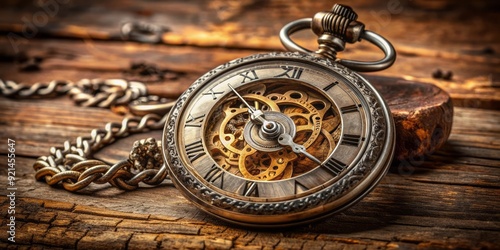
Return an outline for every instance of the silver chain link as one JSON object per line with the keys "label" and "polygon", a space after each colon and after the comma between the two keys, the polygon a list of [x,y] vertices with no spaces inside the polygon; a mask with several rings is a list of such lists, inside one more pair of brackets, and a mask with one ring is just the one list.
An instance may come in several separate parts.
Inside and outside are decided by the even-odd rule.
{"label": "silver chain link", "polygon": [[147,90],[143,83],[132,81],[130,82],[123,79],[83,79],[75,83],[67,80],[55,80],[48,83],[39,82],[29,86],[24,84],[20,84],[12,81],[6,81],[0,80],[0,93],[5,96],[10,97],[19,97],[23,98],[34,97],[41,97],[66,94],[70,96],[73,101],[79,105],[86,107],[95,107],[108,108],[114,105],[126,104],[134,100],[147,95]]}
{"label": "silver chain link", "polygon": [[[136,142],[128,158],[112,165],[99,160],[89,159],[95,152],[121,138],[127,137],[132,134],[161,129],[167,118],[167,114],[161,115],[150,113],[139,117],[125,117],[121,123],[111,122],[107,123],[104,128],[92,130],[89,136],[79,137],[73,142],[65,141],[62,147],[51,147],[49,156],[40,156],[33,165],[36,180],[43,180],[51,186],[61,186],[65,189],[73,192],[83,189],[92,183],[99,184],[109,183],[114,186],[126,190],[132,190],[138,187],[140,182],[151,185],[159,185],[167,176],[167,169],[161,156],[161,145],[154,138],[150,138]],[[10,81],[0,80],[0,93],[5,96],[13,98],[32,98],[62,95],[69,95],[76,104],[88,107],[110,108],[116,105],[123,105],[128,104],[140,98],[167,101],[154,96],[148,96],[146,86],[139,82],[116,79],[83,79],[77,82],[55,80],[48,83],[36,83],[30,86]]]}

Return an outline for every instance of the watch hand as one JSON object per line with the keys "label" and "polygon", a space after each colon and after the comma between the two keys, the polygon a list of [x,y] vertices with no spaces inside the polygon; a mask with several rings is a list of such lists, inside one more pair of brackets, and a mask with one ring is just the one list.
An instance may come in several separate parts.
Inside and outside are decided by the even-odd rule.
{"label": "watch hand", "polygon": [[294,143],[293,138],[288,134],[284,133],[279,136],[278,140],[279,144],[283,145],[284,146],[290,146],[293,151],[293,152],[298,153],[305,155],[305,156],[318,164],[322,164],[322,162],[318,159],[306,151],[305,146]]}
{"label": "watch hand", "polygon": [[250,117],[252,121],[256,121],[262,124],[268,123],[268,122],[263,116],[263,112],[260,110],[256,109],[249,104],[233,87],[229,84],[228,85],[230,88],[245,105],[246,105],[251,116]]}
{"label": "watch hand", "polygon": [[282,126],[275,121],[270,121],[265,119],[264,114],[261,110],[255,108],[248,104],[244,98],[229,84],[228,85],[230,88],[247,107],[250,114],[250,118],[252,122],[256,123],[261,125],[261,129],[262,133],[265,138],[274,140],[275,139],[282,133]]}

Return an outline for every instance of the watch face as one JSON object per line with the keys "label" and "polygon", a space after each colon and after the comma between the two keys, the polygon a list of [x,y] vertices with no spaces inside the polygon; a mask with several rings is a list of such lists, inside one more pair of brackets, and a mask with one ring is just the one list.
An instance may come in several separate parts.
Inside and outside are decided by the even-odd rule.
{"label": "watch face", "polygon": [[180,191],[202,209],[225,220],[245,225],[264,226],[288,225],[307,222],[341,210],[351,205],[369,192],[385,173],[392,157],[394,140],[392,119],[386,105],[373,88],[363,78],[342,66],[317,57],[296,53],[272,53],[256,55],[232,61],[209,72],[194,83],[179,99],[166,123],[163,139],[164,154],[171,178]]}

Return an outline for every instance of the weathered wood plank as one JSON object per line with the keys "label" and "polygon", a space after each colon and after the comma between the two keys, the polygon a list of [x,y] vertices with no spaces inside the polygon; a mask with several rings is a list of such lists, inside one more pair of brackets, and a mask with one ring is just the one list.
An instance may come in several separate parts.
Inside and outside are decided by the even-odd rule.
{"label": "weathered wood plank", "polygon": [[[111,244],[114,249],[125,249],[131,244],[136,245],[140,243],[150,245],[154,245],[165,248],[180,247],[227,249],[234,247],[260,247],[265,246],[271,249],[278,249],[292,247],[299,249],[311,249],[305,246],[324,246],[330,244],[339,244],[352,247],[386,247],[390,245],[405,245],[411,248],[415,248],[431,244],[434,248],[453,247],[468,248],[473,247],[494,248],[498,242],[495,232],[468,227],[462,228],[458,225],[444,225],[434,218],[428,220],[429,225],[434,226],[432,231],[422,231],[426,227],[405,224],[396,219],[387,224],[380,221],[366,221],[363,217],[356,216],[351,218],[340,215],[333,226],[328,222],[313,227],[293,228],[283,229],[278,232],[265,232],[248,229],[238,229],[226,230],[223,224],[216,224],[210,228],[221,228],[221,230],[202,230],[207,226],[203,224],[180,220],[175,222],[142,218],[123,220],[115,219],[113,215],[114,211],[108,210],[108,214],[92,215],[83,215],[77,211],[66,211],[55,208],[47,208],[45,204],[50,202],[45,200],[21,198],[17,201],[19,214],[36,213],[38,218],[53,217],[58,219],[46,220],[34,218],[30,219],[18,219],[18,234],[16,244],[21,245],[42,245],[54,247],[108,249]],[[52,226],[57,223],[60,217],[70,222],[68,226]],[[8,206],[8,199],[1,197],[2,207]],[[365,230],[358,230],[360,221]],[[7,239],[0,239],[4,245]],[[95,208],[89,207],[85,210],[91,210]],[[61,240],[55,240],[59,237],[63,236]],[[309,236],[303,236],[306,231]],[[418,217],[414,221],[422,219]],[[128,229],[123,232],[122,228]]]}
{"label": "weathered wood plank", "polygon": [[[30,71],[22,71],[26,63],[16,63],[15,55],[7,40],[0,38],[0,43],[5,49],[0,55],[6,62],[0,62],[0,76],[4,79],[24,82],[28,84],[40,81],[48,81],[56,79],[64,79],[76,81],[83,78],[124,78],[148,82],[152,93],[170,97],[176,97],[181,93],[196,79],[207,71],[225,62],[238,58],[265,51],[239,50],[231,50],[215,48],[202,48],[111,42],[93,41],[89,42],[50,40],[33,40],[20,47],[27,58],[41,58],[41,62],[36,64],[40,70]],[[495,75],[500,73],[499,63],[473,63],[461,60],[431,57],[409,56],[401,55],[392,67],[376,74],[398,78],[404,78],[409,80],[433,83],[449,93],[453,99],[455,106],[495,109],[500,106],[500,90],[497,86]],[[454,72],[458,72],[452,81],[431,78],[432,73],[437,69],[445,67]],[[349,50],[345,57],[363,55],[367,60],[379,58],[378,52]],[[142,71],[132,70],[131,64],[143,62],[150,66],[150,71]],[[368,78],[374,74],[365,74]],[[193,62],[198,62],[194,68]],[[159,80],[159,75],[164,78]]]}
{"label": "weathered wood plank", "polygon": [[[372,82],[386,100],[391,110],[396,125],[396,145],[395,158],[401,160],[432,153],[443,145],[448,137],[451,129],[451,121],[453,113],[453,109],[449,95],[433,85],[396,79],[380,77],[372,78]],[[108,120],[106,110],[97,108],[72,107],[68,100],[59,98],[55,100],[45,100],[41,102],[33,102],[29,100],[15,101],[0,99],[0,106],[7,106],[5,110],[0,110],[0,114],[4,117],[17,117],[9,123],[18,124],[26,124],[19,129],[12,127],[7,127],[5,133],[23,132],[18,139],[31,141],[27,138],[35,138],[53,135],[50,140],[41,140],[38,149],[49,148],[53,146],[60,146],[61,144],[49,146],[53,139],[62,137],[71,138],[76,138],[76,136],[69,136],[69,133],[80,131],[84,128],[103,128],[106,122],[121,122],[117,115],[113,115]],[[60,133],[61,128],[68,126],[72,129],[65,129],[65,133]],[[23,153],[27,144],[21,144],[20,149]],[[87,136],[88,132],[79,134],[78,136]],[[157,140],[161,140],[161,136],[156,136]],[[29,154],[38,153],[32,150]],[[61,119],[46,119],[56,117]],[[72,127],[79,127],[75,131]],[[58,102],[61,105],[53,105]]]}
{"label": "weathered wood plank", "polygon": [[[498,127],[484,128],[494,123],[500,111],[457,108],[454,124],[459,124],[452,131],[452,136],[444,149],[429,157],[393,165],[390,172],[373,192],[357,205],[342,213],[314,225],[284,230],[280,233],[235,229],[201,212],[189,204],[170,183],[154,188],[144,187],[132,192],[123,192],[116,189],[93,186],[79,195],[48,187],[44,183],[34,181],[32,166],[33,158],[17,157],[16,176],[23,176],[16,181],[18,202],[17,210],[19,242],[64,247],[76,244],[86,244],[92,240],[97,241],[97,246],[116,237],[129,240],[115,242],[118,247],[142,241],[146,244],[163,245],[189,244],[195,246],[247,247],[251,248],[265,245],[276,249],[297,244],[303,249],[341,244],[350,247],[387,247],[402,246],[411,248],[424,247],[440,248],[447,247],[475,247],[494,248],[500,244],[497,236],[500,229],[500,218],[497,210],[500,201],[495,198],[500,186],[500,175],[498,146],[493,145],[496,149],[477,155],[473,149],[481,150],[489,140],[479,141],[475,135],[482,134],[486,138],[500,139]],[[459,157],[442,157],[455,148],[455,134],[464,144],[468,141],[476,141],[461,152]],[[67,236],[64,241],[51,241],[59,233]],[[483,125],[476,126],[470,121],[479,118]],[[6,177],[6,169],[1,168],[0,176]],[[0,185],[5,185],[6,178],[0,178]],[[6,162],[6,156],[0,156],[0,162]],[[39,200],[49,193],[52,198]],[[6,213],[4,200],[2,212]],[[5,191],[1,189],[2,199]]]}
{"label": "weathered wood plank", "polygon": [[[204,73],[196,66],[194,70],[191,65],[192,61],[202,61],[204,66],[209,63],[218,64],[236,57],[243,56],[244,51],[231,50],[230,53],[223,53],[224,50],[187,48],[177,49],[169,47],[147,45],[130,47],[126,45],[105,43],[99,42],[98,51],[106,51],[111,59],[105,62],[106,66],[100,60],[103,55],[85,52],[86,45],[80,43],[52,41],[53,45],[45,42],[42,49],[33,42],[30,46],[29,53],[36,57],[37,52],[40,57],[45,57],[40,74],[46,76],[46,66],[49,70],[63,66],[74,69],[80,69],[84,68],[91,71],[99,69],[109,72],[125,71],[131,67],[126,62],[142,57],[150,58],[145,54],[150,54],[154,59],[158,54],[158,50],[165,52],[165,56],[158,58],[159,65],[163,67],[175,67],[174,72],[182,71],[182,73],[172,73],[180,77],[172,82],[167,80],[160,83],[148,84],[151,92],[169,96],[179,95],[197,76]],[[398,140],[396,154],[396,159],[405,159],[411,156],[416,156],[431,152],[440,147],[449,134],[452,111],[451,104],[448,95],[432,85],[423,85],[394,78],[367,76],[387,100],[392,110],[397,126]],[[4,71],[6,77],[13,76],[11,78],[28,77],[28,74],[17,75],[15,71],[11,73],[7,67]],[[74,56],[67,60],[52,56],[51,53],[60,54],[67,53]],[[19,111],[19,115],[34,112],[27,106]],[[42,109],[47,109],[48,115],[52,111],[57,112],[57,110],[46,105]],[[117,77],[122,77],[134,80],[134,76],[123,74]],[[40,119],[40,117],[20,116],[24,119]],[[113,64],[117,57],[123,58],[117,65]],[[78,119],[89,119],[87,114]],[[71,110],[67,114],[80,111]],[[197,56],[201,53],[205,53],[205,56]],[[186,82],[179,86],[181,80]],[[6,112],[6,116],[12,115]],[[34,79],[30,79],[32,83]]]}
{"label": "weathered wood plank", "polygon": [[[285,23],[299,18],[312,17],[316,12],[329,10],[334,2],[322,1],[313,2],[307,1],[297,1],[292,4],[285,0],[263,1],[256,0],[238,1],[207,1],[127,2],[103,2],[95,1],[54,1],[59,8],[52,12],[45,11],[42,4],[21,4],[7,1],[1,11],[0,20],[2,30],[24,32],[30,36],[29,23],[33,26],[35,35],[53,35],[63,37],[103,39],[121,39],[119,28],[123,22],[134,20],[165,26],[170,30],[163,37],[163,42],[170,44],[248,48],[269,48],[276,49],[281,47],[277,41],[269,41],[269,37],[274,36]],[[434,13],[407,2],[394,3],[382,0],[374,1],[350,1],[349,3],[357,12],[360,20],[367,24],[367,28],[384,33],[397,41],[414,46],[422,45],[428,47],[437,44],[443,44],[443,50],[457,50],[464,54],[480,53],[484,48],[475,48],[472,53],[468,49],[480,42],[498,51],[498,34],[490,31],[495,30],[498,17],[491,6],[499,6],[494,1],[481,1],[471,8],[470,4],[461,2],[454,3],[454,11]],[[33,17],[52,14],[44,24],[38,20],[33,21]],[[466,49],[458,44],[471,46]],[[450,39],[449,34],[453,34],[454,39]]]}

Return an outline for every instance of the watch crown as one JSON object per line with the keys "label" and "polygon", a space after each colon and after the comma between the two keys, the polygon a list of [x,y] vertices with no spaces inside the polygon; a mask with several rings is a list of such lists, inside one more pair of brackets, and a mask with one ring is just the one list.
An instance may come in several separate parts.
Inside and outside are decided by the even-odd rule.
{"label": "watch crown", "polygon": [[335,4],[332,8],[332,9],[331,13],[344,17],[352,21],[358,20],[357,19],[358,16],[351,7],[345,5],[339,4]]}
{"label": "watch crown", "polygon": [[353,43],[360,40],[360,35],[364,29],[364,24],[356,20],[358,16],[351,7],[339,4],[335,4],[330,12],[320,12],[315,15],[312,22],[312,30],[318,37],[319,49],[316,53],[332,59],[336,59],[336,52],[345,50],[345,42]]}

